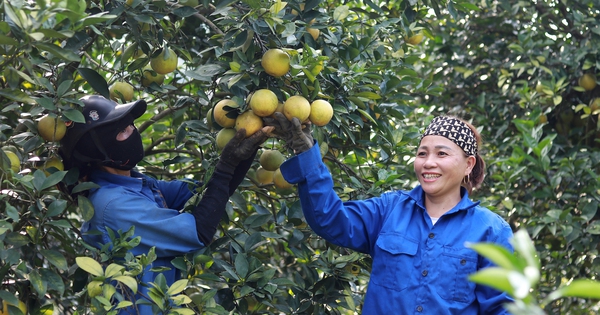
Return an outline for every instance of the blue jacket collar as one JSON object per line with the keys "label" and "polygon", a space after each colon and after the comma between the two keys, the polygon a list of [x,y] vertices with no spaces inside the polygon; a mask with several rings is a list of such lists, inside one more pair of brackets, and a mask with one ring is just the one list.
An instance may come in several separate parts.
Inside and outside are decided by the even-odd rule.
{"label": "blue jacket collar", "polygon": [[90,172],[90,180],[101,186],[113,185],[124,186],[134,189],[139,190],[143,189],[142,188],[143,183],[142,179],[146,176],[138,172],[131,170],[131,177],[113,174],[97,169]]}
{"label": "blue jacket collar", "polygon": [[[479,205],[480,201],[473,202],[469,197],[466,188],[461,187],[461,194],[462,198],[460,202],[452,209],[445,214],[452,213],[463,210],[467,210],[476,206]],[[413,189],[409,191],[404,193],[408,195],[409,198],[413,199],[416,203],[421,209],[425,210],[424,201],[425,201],[424,194],[423,190],[421,185],[419,185]]]}

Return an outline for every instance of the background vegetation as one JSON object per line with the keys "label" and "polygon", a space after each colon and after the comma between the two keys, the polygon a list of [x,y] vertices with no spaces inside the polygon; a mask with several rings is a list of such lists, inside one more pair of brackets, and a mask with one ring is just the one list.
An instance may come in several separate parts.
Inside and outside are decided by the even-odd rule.
{"label": "background vegetation", "polygon": [[[275,91],[281,101],[298,93],[310,100],[323,97],[332,103],[336,112],[330,124],[314,129],[341,198],[366,198],[393,189],[411,189],[416,183],[411,164],[419,132],[435,114],[452,114],[464,117],[480,128],[486,142],[482,152],[488,166],[485,184],[472,196],[507,219],[515,230],[525,229],[532,238],[540,263],[540,281],[536,290],[540,298],[577,278],[598,278],[600,229],[598,167],[600,162],[598,86],[587,90],[579,85],[579,77],[588,72],[596,81],[600,66],[600,5],[596,0],[482,1],[457,0],[363,1],[216,1],[178,0],[89,1],[75,0],[42,1],[2,0],[0,28],[0,138],[2,163],[0,205],[0,298],[15,306],[20,299],[32,314],[81,314],[110,312],[120,301],[110,285],[154,285],[152,300],[158,313],[273,314],[359,314],[371,266],[370,257],[333,246],[317,237],[305,226],[295,191],[258,183],[251,173],[232,199],[217,239],[209,248],[175,261],[188,280],[167,288],[163,283],[145,284],[131,283],[132,276],[153,259],[153,252],[142,258],[125,256],[121,265],[109,265],[114,257],[123,257],[124,250],[136,244],[129,230],[115,236],[114,249],[97,250],[81,242],[79,226],[93,212],[85,198],[73,198],[59,190],[57,184],[74,184],[74,174],[55,168],[42,169],[45,162],[56,156],[59,143],[43,140],[38,131],[38,121],[46,114],[65,122],[81,120],[79,97],[88,94],[108,95],[108,87],[119,80],[133,84],[135,97],[147,100],[150,110],[136,122],[143,135],[146,157],[139,167],[149,175],[164,179],[184,178],[205,179],[220,154],[214,142],[219,127],[206,119],[209,111],[220,99],[231,98],[243,109],[249,93],[263,87]],[[142,68],[164,48],[172,48],[179,58],[178,70],[167,75],[164,84],[141,85]],[[595,299],[561,298],[542,306],[546,314],[596,314],[600,307]],[[266,75],[259,60],[268,48],[284,48],[292,57],[292,70],[282,78]],[[18,172],[9,170],[7,150],[18,155]],[[290,155],[274,138],[264,144]],[[416,34],[424,34],[422,42],[410,44],[407,39]],[[306,28],[319,29],[319,35],[313,38]]]}

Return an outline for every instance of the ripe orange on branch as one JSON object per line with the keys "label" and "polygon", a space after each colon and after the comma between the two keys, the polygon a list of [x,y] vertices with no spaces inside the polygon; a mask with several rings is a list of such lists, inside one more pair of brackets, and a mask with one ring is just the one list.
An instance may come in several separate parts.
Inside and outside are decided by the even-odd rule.
{"label": "ripe orange on branch", "polygon": [[586,91],[590,91],[594,89],[595,88],[597,84],[595,75],[588,73],[586,73],[579,78],[578,83],[581,87],[583,87]]}
{"label": "ripe orange on branch", "polygon": [[49,115],[46,115],[40,119],[37,126],[39,135],[46,141],[60,141],[64,136],[66,132],[66,126],[64,122],[58,117],[53,117]]}
{"label": "ripe orange on branch", "polygon": [[274,77],[280,77],[284,75],[289,71],[290,67],[290,56],[286,52],[281,49],[277,48],[273,48],[266,51],[263,55],[261,60],[261,64],[265,70],[265,72]]}
{"label": "ripe orange on branch", "polygon": [[296,95],[287,99],[284,103],[283,109],[283,113],[289,121],[294,117],[296,117],[302,122],[306,121],[309,118],[311,110],[311,105],[307,99],[300,95]]}
{"label": "ripe orange on branch", "polygon": [[329,102],[325,100],[320,99],[312,102],[310,107],[311,107],[309,119],[314,125],[319,126],[323,126],[327,125],[333,116],[333,110],[332,106]]}
{"label": "ripe orange on branch", "polygon": [[247,138],[258,131],[263,128],[264,124],[262,119],[258,116],[251,110],[247,110],[238,116],[235,121],[235,126],[236,130],[245,129]]}
{"label": "ripe orange on branch", "polygon": [[231,128],[235,126],[236,118],[228,116],[228,113],[234,110],[231,108],[239,108],[238,104],[234,101],[230,99],[223,99],[217,103],[213,109],[213,113],[214,121],[219,125],[224,128]]}
{"label": "ripe orange on branch", "polygon": [[150,64],[152,68],[156,73],[161,74],[167,74],[174,71],[177,67],[178,62],[178,58],[175,52],[172,49],[168,48],[162,50],[160,54],[156,56],[151,59]]}
{"label": "ripe orange on branch", "polygon": [[272,115],[276,110],[279,103],[276,94],[272,91],[268,89],[259,89],[253,93],[249,101],[249,105],[253,112],[258,116],[262,117],[266,117]]}

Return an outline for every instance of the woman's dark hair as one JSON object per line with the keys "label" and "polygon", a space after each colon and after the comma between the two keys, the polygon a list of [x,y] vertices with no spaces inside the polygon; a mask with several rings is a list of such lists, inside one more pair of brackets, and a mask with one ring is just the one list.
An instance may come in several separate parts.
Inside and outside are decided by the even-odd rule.
{"label": "woman's dark hair", "polygon": [[485,163],[479,154],[482,144],[482,138],[480,134],[474,126],[468,122],[461,119],[472,131],[475,137],[477,144],[478,148],[477,152],[478,152],[475,156],[476,162],[467,179],[465,184],[463,180],[463,185],[467,190],[470,194],[474,188],[478,188],[484,180],[485,174]]}

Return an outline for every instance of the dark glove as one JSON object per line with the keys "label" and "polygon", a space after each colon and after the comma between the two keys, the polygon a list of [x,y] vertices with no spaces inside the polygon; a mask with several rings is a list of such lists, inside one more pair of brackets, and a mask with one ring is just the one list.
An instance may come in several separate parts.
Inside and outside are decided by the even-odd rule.
{"label": "dark glove", "polygon": [[275,118],[265,118],[263,119],[266,125],[275,127],[272,134],[286,142],[287,146],[293,150],[295,154],[298,154],[308,150],[313,146],[313,138],[311,132],[311,125],[309,121],[303,126],[298,118],[294,117],[291,121],[287,119],[283,113],[277,112],[274,115]]}
{"label": "dark glove", "polygon": [[227,144],[223,149],[219,161],[216,166],[216,169],[228,174],[234,174],[236,168],[240,162],[249,158],[255,154],[261,144],[268,139],[268,134],[274,127],[263,127],[263,128],[246,139],[246,132],[243,128],[237,131],[235,135]]}

